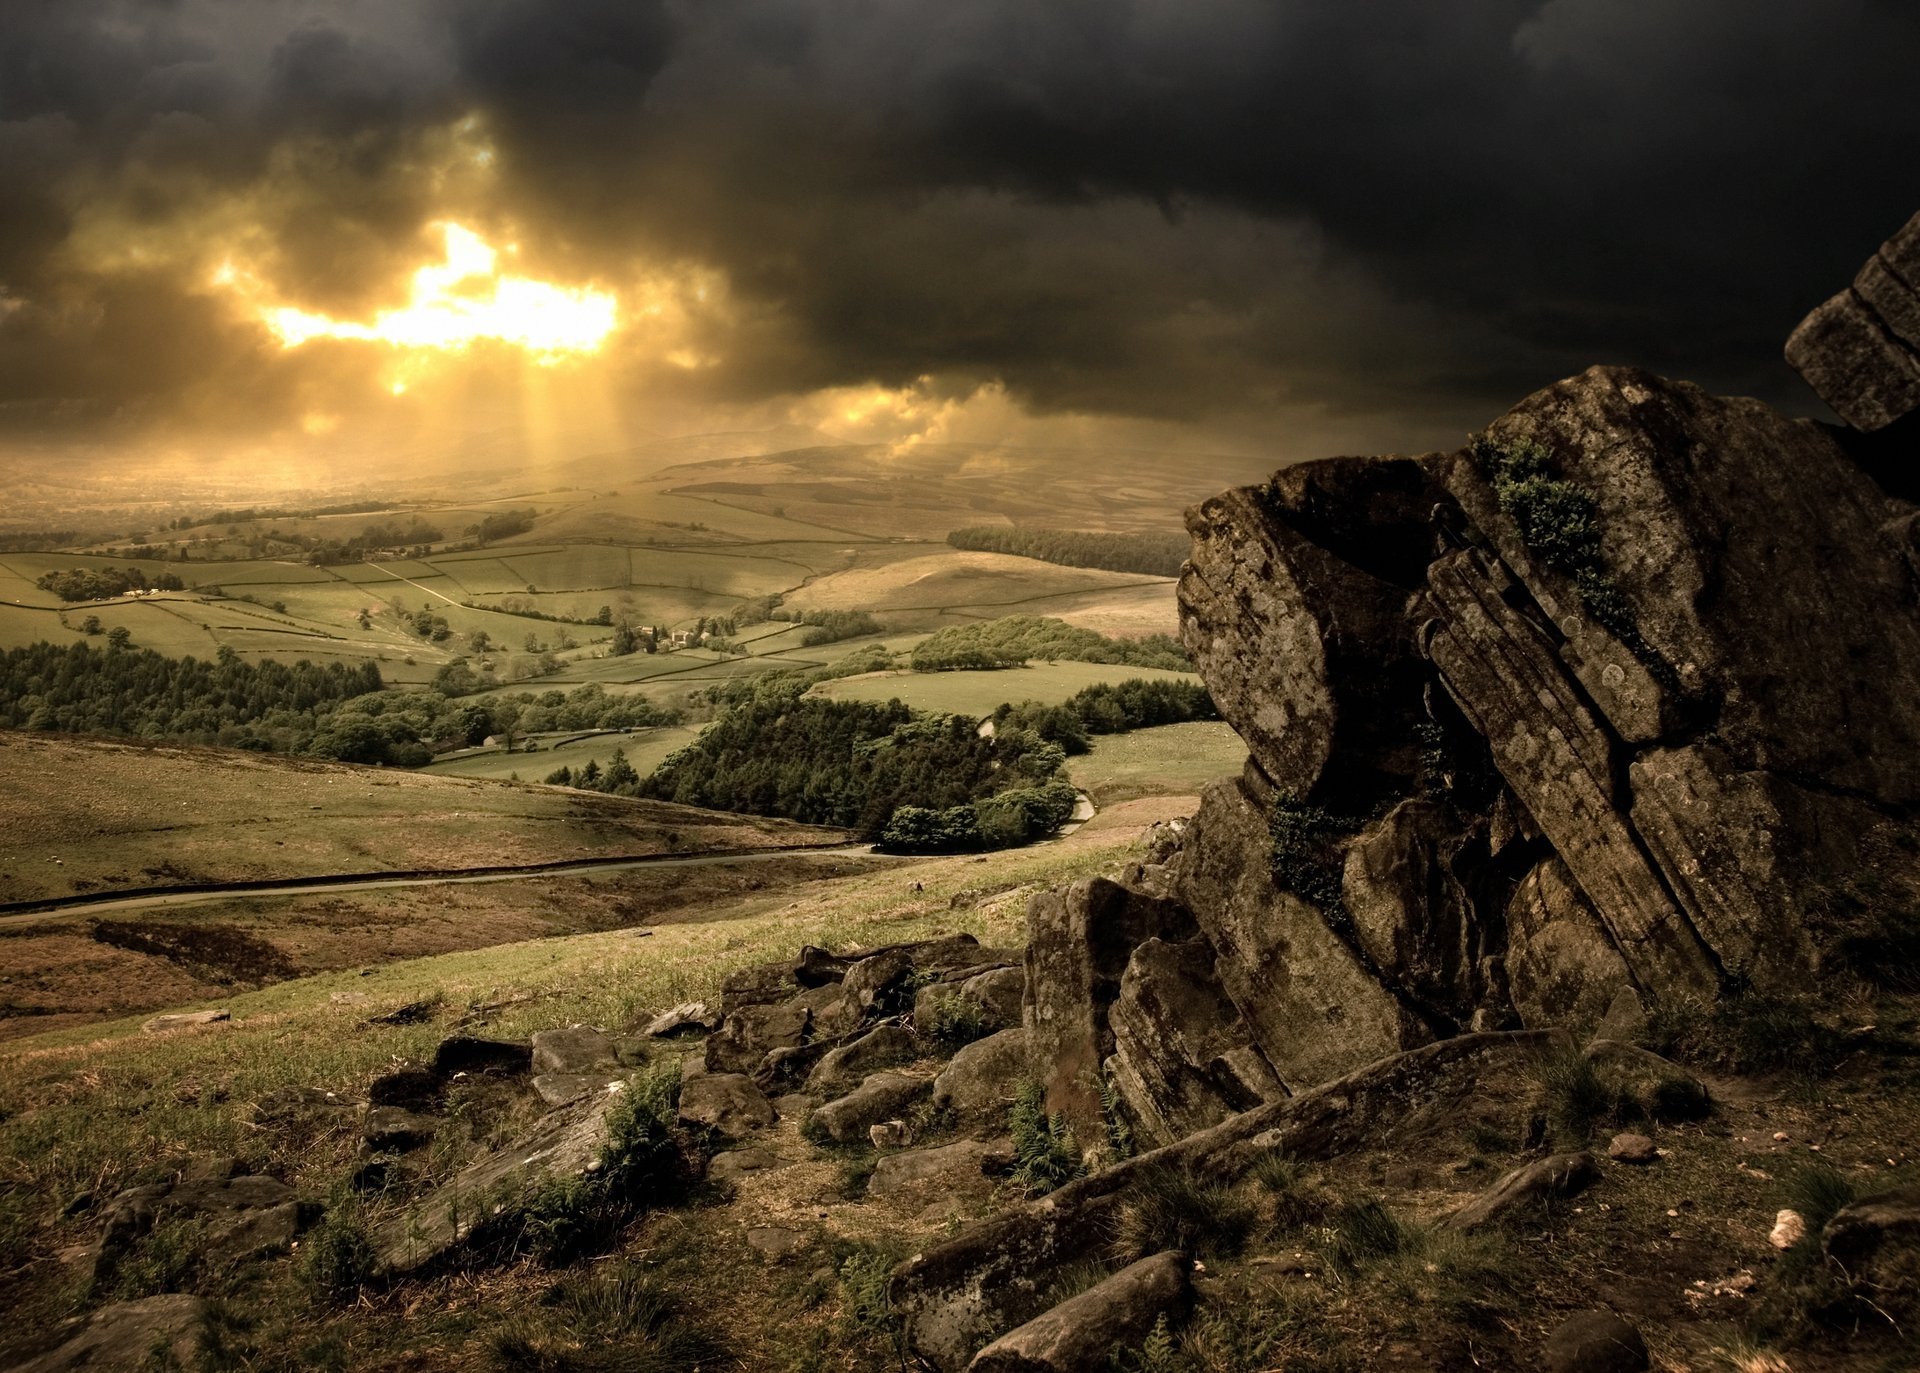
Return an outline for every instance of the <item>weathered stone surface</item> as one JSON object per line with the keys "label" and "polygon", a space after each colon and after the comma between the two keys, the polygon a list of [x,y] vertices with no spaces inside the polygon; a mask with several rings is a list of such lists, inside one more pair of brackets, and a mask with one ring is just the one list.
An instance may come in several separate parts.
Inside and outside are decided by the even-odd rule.
{"label": "weathered stone surface", "polygon": [[792,966],[791,975],[800,986],[809,988],[840,981],[855,959],[811,945],[804,945]]}
{"label": "weathered stone surface", "polygon": [[1543,1049],[1565,1046],[1564,1037],[1540,1031],[1465,1035],[1383,1060],[1294,1097],[1257,1108],[1169,1145],[1120,1161],[1035,1202],[991,1216],[955,1238],[917,1254],[895,1270],[888,1289],[893,1307],[905,1317],[911,1349],[939,1369],[959,1369],[979,1346],[1035,1314],[1038,1299],[1059,1266],[1083,1258],[1106,1243],[1104,1225],[1115,1197],[1144,1171],[1168,1167],[1230,1182],[1260,1157],[1277,1150],[1302,1159],[1328,1159],[1392,1137],[1396,1124],[1423,1110],[1452,1110],[1496,1083],[1523,1080]]}
{"label": "weathered stone surface", "polygon": [[[1883,530],[1900,508],[1819,425],[1787,419],[1755,400],[1714,397],[1697,387],[1632,369],[1596,368],[1533,394],[1488,430],[1495,442],[1528,441],[1550,450],[1559,474],[1597,502],[1602,560],[1615,591],[1651,651],[1669,664],[1683,692],[1712,707],[1713,730],[1740,764],[1903,805],[1920,798],[1920,693],[1887,691],[1888,684],[1920,680],[1920,623],[1906,561]],[[1513,567],[1518,530],[1496,523],[1483,530]],[[1556,624],[1586,612],[1570,597],[1546,609]],[[1545,585],[1527,582],[1537,601]]]}
{"label": "weathered stone surface", "polygon": [[1504,964],[1511,1002],[1528,1027],[1563,1026],[1577,1033],[1587,1033],[1602,1022],[1620,992],[1631,987],[1630,971],[1565,864],[1556,857],[1541,861],[1517,887],[1506,909],[1508,944]]}
{"label": "weathered stone surface", "polygon": [[877,1162],[868,1182],[868,1193],[873,1197],[894,1198],[935,1192],[977,1198],[990,1194],[994,1184],[986,1173],[993,1164],[1011,1161],[1011,1148],[1005,1142],[965,1139],[945,1145],[886,1154]]}
{"label": "weathered stone surface", "polygon": [[1465,1024],[1481,997],[1478,972],[1489,930],[1475,921],[1467,879],[1487,861],[1484,836],[1462,833],[1457,819],[1441,804],[1421,797],[1402,801],[1357,836],[1347,850],[1342,887],[1343,900],[1357,940],[1376,968],[1412,999],[1456,1024]]}
{"label": "weathered stone surface", "polygon": [[433,1264],[468,1239],[483,1216],[482,1207],[496,1203],[504,1190],[531,1192],[550,1181],[577,1179],[599,1166],[608,1138],[606,1116],[613,1097],[605,1093],[550,1113],[521,1138],[477,1158],[449,1180],[434,1188],[404,1213],[383,1222],[371,1234],[378,1274],[391,1277],[417,1272]]}
{"label": "weathered stone surface", "polygon": [[870,1077],[852,1092],[816,1108],[808,1118],[809,1128],[820,1130],[837,1143],[852,1143],[865,1140],[870,1126],[900,1115],[932,1093],[933,1079],[883,1071]]}
{"label": "weathered stone surface", "polygon": [[778,1003],[769,1005],[750,1004],[728,1012],[719,1029],[705,1044],[705,1061],[708,1068],[715,1072],[753,1073],[771,1049],[797,1047],[807,1039],[812,1014],[805,1005]]}
{"label": "weathered stone surface", "polygon": [[802,990],[794,979],[791,964],[780,962],[757,965],[732,972],[723,979],[720,1011],[723,1016],[745,1006],[770,1005]]}
{"label": "weathered stone surface", "polygon": [[819,1063],[836,1045],[836,1041],[829,1038],[816,1038],[798,1045],[777,1047],[767,1052],[751,1075],[756,1084],[770,1095],[782,1095],[802,1089]]}
{"label": "weathered stone surface", "polygon": [[537,1074],[584,1074],[617,1066],[618,1061],[614,1041],[605,1032],[592,1027],[577,1026],[536,1032],[532,1037],[531,1070]]}
{"label": "weathered stone surface", "polygon": [[604,1093],[625,1079],[625,1073],[615,1068],[601,1071],[577,1073],[545,1073],[534,1075],[530,1084],[545,1103],[551,1106],[564,1106]]}
{"label": "weathered stone surface", "polygon": [[745,1236],[749,1246],[764,1257],[777,1262],[799,1253],[810,1246],[810,1239],[802,1232],[779,1226],[760,1226],[749,1228]]}
{"label": "weathered stone surface", "polygon": [[1822,303],[1797,326],[1786,345],[1786,360],[1849,425],[1866,432],[1882,429],[1920,407],[1920,338],[1915,335],[1916,296],[1911,283],[1920,281],[1920,253],[1907,254],[1898,271],[1890,259],[1901,255],[1898,243],[1918,237],[1911,221],[1905,230],[1862,269],[1853,286]]}
{"label": "weathered stone surface", "polygon": [[1173,1251],[1144,1258],[997,1340],[979,1352],[967,1366],[970,1373],[1093,1373],[1110,1367],[1114,1348],[1136,1346],[1164,1316],[1173,1325],[1183,1320],[1192,1303],[1191,1260]]}
{"label": "weathered stone surface", "polygon": [[1336,790],[1357,795],[1392,789],[1387,779],[1412,777],[1416,764],[1411,724],[1420,719],[1421,674],[1402,612],[1408,590],[1418,586],[1430,546],[1429,512],[1446,497],[1436,479],[1439,457],[1415,459],[1340,459],[1283,469],[1263,488],[1238,488],[1208,501],[1187,514],[1194,547],[1180,583],[1181,635],[1222,712],[1275,785],[1306,798],[1325,780]]}
{"label": "weathered stone surface", "polygon": [[1026,979],[1025,969],[1017,964],[985,970],[961,979],[931,983],[919,989],[914,1004],[914,1022],[924,1030],[936,1002],[943,998],[956,998],[967,1003],[978,1012],[984,1029],[989,1033],[1020,1024]]}
{"label": "weathered stone surface", "polygon": [[63,1342],[46,1353],[15,1366],[11,1373],[67,1373],[84,1369],[91,1373],[132,1373],[152,1366],[157,1352],[177,1367],[192,1367],[199,1353],[199,1338],[207,1312],[207,1303],[201,1297],[171,1293],[108,1305],[62,1328]]}
{"label": "weathered stone surface", "polygon": [[1501,565],[1479,550],[1465,549],[1445,555],[1430,568],[1430,583],[1442,620],[1430,629],[1426,650],[1461,709],[1491,745],[1494,762],[1554,847],[1596,910],[1640,985],[1676,994],[1712,995],[1720,984],[1713,958],[1680,911],[1627,821],[1616,781],[1619,761],[1609,736],[1587,707],[1542,629],[1508,602],[1511,580]]}
{"label": "weathered stone surface", "polygon": [[963,1046],[934,1080],[932,1090],[933,1103],[938,1110],[951,1113],[963,1127],[971,1128],[983,1125],[1003,1125],[1018,1083],[1027,1073],[1029,1045],[1027,1032],[1023,1027],[1014,1027]]}
{"label": "weathered stone surface", "polygon": [[1113,1045],[1107,1014],[1133,949],[1147,938],[1185,939],[1197,931],[1191,914],[1177,902],[1139,892],[1104,878],[1092,878],[1031,897],[1027,911],[1028,945],[1025,953],[1023,1023],[1027,1031],[1031,1074],[1045,1086],[1048,1111],[1064,1114],[1083,1138],[1093,1138],[1101,1117],[1097,1079]]}
{"label": "weathered stone surface", "polygon": [[711,1013],[706,1001],[690,1001],[667,1009],[650,1019],[640,1032],[645,1036],[656,1038],[709,1032],[718,1025],[718,1018]]}
{"label": "weathered stone surface", "polygon": [[532,1049],[529,1043],[455,1034],[445,1039],[437,1046],[432,1063],[432,1072],[444,1079],[462,1073],[513,1075],[532,1071]]}
{"label": "weathered stone surface", "polygon": [[157,1034],[176,1029],[210,1025],[230,1021],[230,1014],[227,1010],[219,1009],[157,1015],[144,1022],[141,1029],[146,1033]]}
{"label": "weathered stone surface", "polygon": [[1501,1177],[1491,1188],[1448,1218],[1446,1225],[1459,1230],[1475,1229],[1521,1213],[1544,1202],[1575,1195],[1600,1178],[1599,1164],[1589,1152],[1554,1155],[1517,1167]]}
{"label": "weathered stone surface", "polygon": [[1543,1354],[1543,1366],[1547,1373],[1641,1373],[1650,1367],[1650,1355],[1642,1337],[1631,1324],[1608,1311],[1579,1312],[1562,1321],[1549,1336]]}
{"label": "weathered stone surface", "polygon": [[[1199,937],[1173,944],[1154,938],[1134,950],[1109,1016],[1116,1048],[1107,1065],[1143,1143],[1157,1146],[1215,1124],[1229,1116],[1286,1094],[1276,1075],[1249,1045],[1246,1025],[1215,978],[1213,949]],[[1259,1086],[1250,1092],[1241,1077],[1249,1070],[1262,1073]],[[1244,1050],[1245,1060],[1222,1061],[1236,1050]]]}
{"label": "weathered stone surface", "polygon": [[806,1081],[808,1091],[823,1094],[842,1091],[856,1084],[877,1069],[912,1060],[918,1052],[918,1043],[911,1032],[897,1025],[882,1025],[862,1036],[825,1053],[814,1066]]}
{"label": "weathered stone surface", "polygon": [[[91,1256],[96,1281],[106,1281],[126,1251],[164,1219],[185,1216],[207,1218],[208,1230],[202,1241],[204,1255],[216,1261],[237,1262],[271,1248],[286,1222],[291,1222],[295,1234],[308,1216],[290,1186],[271,1177],[242,1173],[232,1158],[200,1160],[176,1181],[131,1188],[114,1197],[105,1210],[100,1233]],[[275,1221],[254,1224],[265,1212],[281,1210]]]}
{"label": "weathered stone surface", "polygon": [[751,1130],[771,1126],[776,1118],[773,1106],[749,1077],[737,1074],[705,1073],[682,1084],[678,1112],[680,1119],[713,1129],[725,1135],[739,1137]]}
{"label": "weathered stone surface", "polygon": [[1653,1139],[1641,1133],[1619,1133],[1612,1138],[1608,1146],[1608,1157],[1614,1161],[1635,1164],[1650,1164],[1658,1159],[1658,1150]]}
{"label": "weathered stone surface", "polygon": [[715,1155],[708,1165],[708,1177],[717,1180],[730,1180],[749,1173],[774,1169],[781,1166],[780,1158],[769,1149],[758,1147],[748,1147],[729,1150]]}
{"label": "weathered stone surface", "polygon": [[1297,1091],[1430,1039],[1430,1030],[1376,979],[1309,904],[1275,888],[1269,865],[1271,843],[1265,813],[1246,795],[1242,782],[1229,779],[1210,784],[1178,865],[1178,892],[1216,953],[1216,975],[1247,1023],[1252,1040],[1288,1087]]}
{"label": "weathered stone surface", "polygon": [[362,1138],[367,1148],[375,1152],[406,1152],[429,1143],[437,1132],[438,1122],[435,1118],[417,1113],[398,1106],[374,1106],[368,1113],[362,1131]]}

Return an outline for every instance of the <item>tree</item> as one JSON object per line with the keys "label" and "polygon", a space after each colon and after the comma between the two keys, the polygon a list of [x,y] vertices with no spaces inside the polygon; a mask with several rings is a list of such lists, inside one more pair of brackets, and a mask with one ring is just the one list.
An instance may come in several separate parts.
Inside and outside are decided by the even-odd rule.
{"label": "tree", "polygon": [[469,637],[471,647],[475,653],[483,654],[487,652],[491,644],[490,636],[484,629],[473,631]]}
{"label": "tree", "polygon": [[623,619],[615,628],[609,648],[610,655],[619,656],[629,655],[635,652],[638,645],[636,637],[629,623]]}
{"label": "tree", "polygon": [[109,647],[116,650],[123,650],[131,646],[132,640],[131,632],[125,626],[115,626],[107,635]]}
{"label": "tree", "polygon": [[102,623],[97,615],[87,615],[82,624],[82,632],[88,635],[100,635],[103,631]]}
{"label": "tree", "polygon": [[639,775],[624,754],[624,750],[615,749],[601,778],[601,789],[611,792],[620,792],[632,789],[639,781]]}
{"label": "tree", "polygon": [[586,788],[597,788],[600,779],[601,771],[596,760],[590,759],[576,776],[576,785]]}
{"label": "tree", "polygon": [[544,780],[546,784],[552,785],[569,786],[573,784],[573,778],[571,770],[567,765],[563,765],[549,774]]}

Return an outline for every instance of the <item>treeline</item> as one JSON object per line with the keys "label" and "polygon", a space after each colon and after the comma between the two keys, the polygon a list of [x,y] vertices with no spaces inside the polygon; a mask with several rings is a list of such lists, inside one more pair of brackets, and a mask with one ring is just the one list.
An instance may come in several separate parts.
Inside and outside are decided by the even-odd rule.
{"label": "treeline", "polygon": [[0,724],[6,727],[209,743],[280,752],[304,751],[318,730],[320,717],[344,700],[382,689],[377,664],[243,662],[228,648],[215,661],[167,657],[150,650],[112,649],[103,652],[83,641],[68,645],[38,644],[0,654]]}
{"label": "treeline", "polygon": [[823,610],[791,611],[777,609],[768,617],[775,621],[788,621],[804,626],[798,637],[800,645],[810,647],[860,637],[877,635],[883,632],[882,626],[869,612],[858,610]]}
{"label": "treeline", "polygon": [[989,718],[997,731],[1028,730],[1060,746],[1069,755],[1085,754],[1091,748],[1091,736],[1121,733],[1163,725],[1218,718],[1217,710],[1205,686],[1196,683],[1162,680],[1132,679],[1089,686],[1062,704],[1051,705],[1031,700],[1000,705]]}
{"label": "treeline", "polygon": [[[1054,827],[1062,788],[1070,813],[1073,793],[1059,776],[1065,753],[1057,746],[1023,730],[985,739],[966,717],[917,714],[897,700],[881,703],[802,697],[800,683],[761,683],[755,692],[726,710],[693,743],[665,759],[654,773],[633,783],[634,794],[693,805],[843,827],[892,847],[985,847],[1019,842]],[[930,812],[941,820],[932,826],[918,812]]]}
{"label": "treeline", "polygon": [[311,566],[324,566],[363,560],[370,551],[395,548],[411,549],[415,556],[425,556],[430,546],[445,537],[442,530],[416,518],[408,525],[374,523],[350,538],[311,541],[296,535],[276,534],[278,538],[307,548],[307,560]]}
{"label": "treeline", "polygon": [[1190,549],[1190,540],[1183,534],[1170,532],[1102,533],[1002,526],[980,526],[957,529],[946,535],[949,545],[961,550],[991,552],[1031,558],[1061,565],[1160,576],[1178,576]]}
{"label": "treeline", "polygon": [[184,582],[174,573],[159,573],[151,579],[136,565],[90,568],[81,567],[44,573],[35,584],[69,602],[103,600],[145,590],[184,590]]}
{"label": "treeline", "polygon": [[533,526],[537,512],[530,507],[517,510],[504,511],[484,517],[478,524],[469,527],[467,532],[476,536],[482,544],[510,537],[530,530]]}
{"label": "treeline", "polygon": [[1190,672],[1192,665],[1179,641],[1162,633],[1135,639],[1112,638],[1050,617],[1012,616],[994,620],[940,629],[912,649],[909,661],[915,671],[936,671],[1011,668],[1036,660],[1065,660]]}
{"label": "treeline", "polygon": [[167,528],[176,530],[215,525],[232,525],[268,520],[312,518],[322,516],[385,512],[396,508],[396,503],[388,501],[368,501],[299,509],[282,507],[254,507],[220,510],[204,515],[179,517],[168,522]]}

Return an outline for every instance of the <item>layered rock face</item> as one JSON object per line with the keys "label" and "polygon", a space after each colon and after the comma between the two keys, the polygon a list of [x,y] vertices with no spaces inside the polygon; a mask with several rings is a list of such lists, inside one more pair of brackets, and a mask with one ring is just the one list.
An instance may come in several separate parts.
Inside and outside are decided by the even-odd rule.
{"label": "layered rock face", "polygon": [[[1455,454],[1319,461],[1215,498],[1189,513],[1194,552],[1179,584],[1182,635],[1219,707],[1251,753],[1243,776],[1214,784],[1177,852],[1106,887],[1035,898],[1025,1008],[1036,1072],[1079,1125],[1102,1088],[1149,1138],[1167,1140],[1404,1049],[1483,1028],[1594,1027],[1678,999],[1708,999],[1734,988],[1795,990],[1838,957],[1859,899],[1909,901],[1920,888],[1920,577],[1915,510],[1862,470],[1833,430],[1638,371],[1599,367],[1534,394]],[[1886,299],[1920,248],[1920,219],[1903,234],[1860,299]]]}

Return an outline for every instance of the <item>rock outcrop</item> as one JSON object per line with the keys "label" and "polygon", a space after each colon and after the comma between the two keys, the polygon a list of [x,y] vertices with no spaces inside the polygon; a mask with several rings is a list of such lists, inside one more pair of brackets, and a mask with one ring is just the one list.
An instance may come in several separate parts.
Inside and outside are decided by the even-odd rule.
{"label": "rock outcrop", "polygon": [[1786,348],[1787,360],[1849,425],[1864,431],[1879,430],[1920,408],[1920,214],[1916,216],[1864,264],[1851,286],[1817,307],[1795,330]]}

